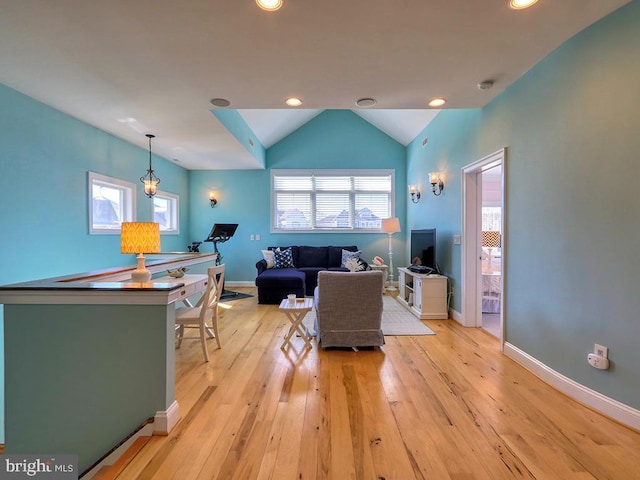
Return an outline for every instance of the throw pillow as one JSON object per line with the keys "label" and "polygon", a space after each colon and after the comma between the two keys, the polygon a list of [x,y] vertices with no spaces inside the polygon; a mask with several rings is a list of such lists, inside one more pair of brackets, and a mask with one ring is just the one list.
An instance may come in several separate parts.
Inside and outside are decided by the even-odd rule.
{"label": "throw pillow", "polygon": [[274,267],[274,252],[270,250],[262,250],[262,254],[264,259],[267,263],[267,269],[275,268]]}
{"label": "throw pillow", "polygon": [[295,268],[293,262],[292,253],[291,248],[287,248],[283,250],[277,249],[279,250],[274,251],[274,268],[278,269],[289,268]]}
{"label": "throw pillow", "polygon": [[342,252],[342,256],[341,267],[346,267],[346,261],[349,259],[353,258],[357,260],[359,260],[361,253],[361,251],[351,252],[353,251],[348,251],[343,249]]}

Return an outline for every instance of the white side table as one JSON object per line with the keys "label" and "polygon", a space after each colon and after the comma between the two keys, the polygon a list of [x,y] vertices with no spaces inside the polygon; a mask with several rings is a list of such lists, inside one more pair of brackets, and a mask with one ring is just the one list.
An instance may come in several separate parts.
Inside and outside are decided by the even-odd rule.
{"label": "white side table", "polygon": [[372,270],[376,270],[383,271],[383,286],[382,290],[384,294],[385,291],[387,282],[388,274],[388,266],[386,265],[381,265],[371,264],[369,265]]}
{"label": "white side table", "polygon": [[284,339],[281,349],[284,349],[287,343],[291,345],[290,341],[293,334],[297,332],[304,340],[305,346],[310,348],[312,347],[309,336],[303,330],[302,325],[302,321],[307,313],[313,309],[313,300],[310,298],[298,298],[295,302],[291,302],[287,299],[282,300],[278,309],[284,313],[292,324],[287,334]]}

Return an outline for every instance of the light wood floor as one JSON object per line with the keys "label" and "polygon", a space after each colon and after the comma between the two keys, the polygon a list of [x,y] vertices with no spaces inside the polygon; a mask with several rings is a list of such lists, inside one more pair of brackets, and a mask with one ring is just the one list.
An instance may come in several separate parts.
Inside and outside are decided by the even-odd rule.
{"label": "light wood floor", "polygon": [[382,349],[354,351],[312,349],[304,353],[300,337],[293,342],[299,351],[279,349],[288,324],[276,306],[258,305],[255,297],[231,302],[231,309],[220,311],[221,351],[210,341],[210,363],[204,363],[198,341],[184,342],[177,354],[177,398],[183,418],[168,437],[153,437],[118,479],[274,479],[469,480],[473,479],[604,480],[640,479],[640,435],[568,399],[500,353],[497,340],[481,329],[463,329],[454,320],[425,322],[436,332],[436,336],[388,337]]}

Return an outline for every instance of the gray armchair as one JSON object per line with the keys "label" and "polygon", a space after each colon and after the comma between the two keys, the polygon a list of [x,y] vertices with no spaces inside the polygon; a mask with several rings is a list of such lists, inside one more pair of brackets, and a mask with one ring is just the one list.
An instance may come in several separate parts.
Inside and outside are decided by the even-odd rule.
{"label": "gray armchair", "polygon": [[316,312],[316,324],[315,328],[318,342],[323,348],[332,347],[348,347],[379,346],[384,344],[384,338],[381,328],[383,305],[382,293],[383,271],[345,272],[320,271],[318,275],[318,285],[314,292],[314,301]]}

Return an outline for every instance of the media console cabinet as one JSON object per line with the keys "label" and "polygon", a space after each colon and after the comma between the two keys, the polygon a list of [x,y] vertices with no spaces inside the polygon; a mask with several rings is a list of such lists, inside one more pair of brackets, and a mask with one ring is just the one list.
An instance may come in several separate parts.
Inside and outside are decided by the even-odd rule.
{"label": "media console cabinet", "polygon": [[[175,398],[175,304],[206,289],[206,275],[186,275],[180,279],[165,278],[147,283],[132,283],[129,279],[134,266],[119,268],[9,285],[0,287],[0,303],[4,304],[5,404],[5,453],[78,454],[79,473],[86,471],[136,430],[152,421],[154,434],[167,434],[179,418],[179,408]],[[204,271],[217,259],[214,253],[166,255],[161,260],[147,261],[147,267],[156,278],[165,276],[167,269],[190,266],[192,271]]]}
{"label": "media console cabinet", "polygon": [[398,282],[399,288],[399,292],[397,300],[421,320],[428,319],[448,319],[447,291],[447,277],[440,275],[428,275],[416,273],[411,271],[407,268],[399,268],[399,278]]}

